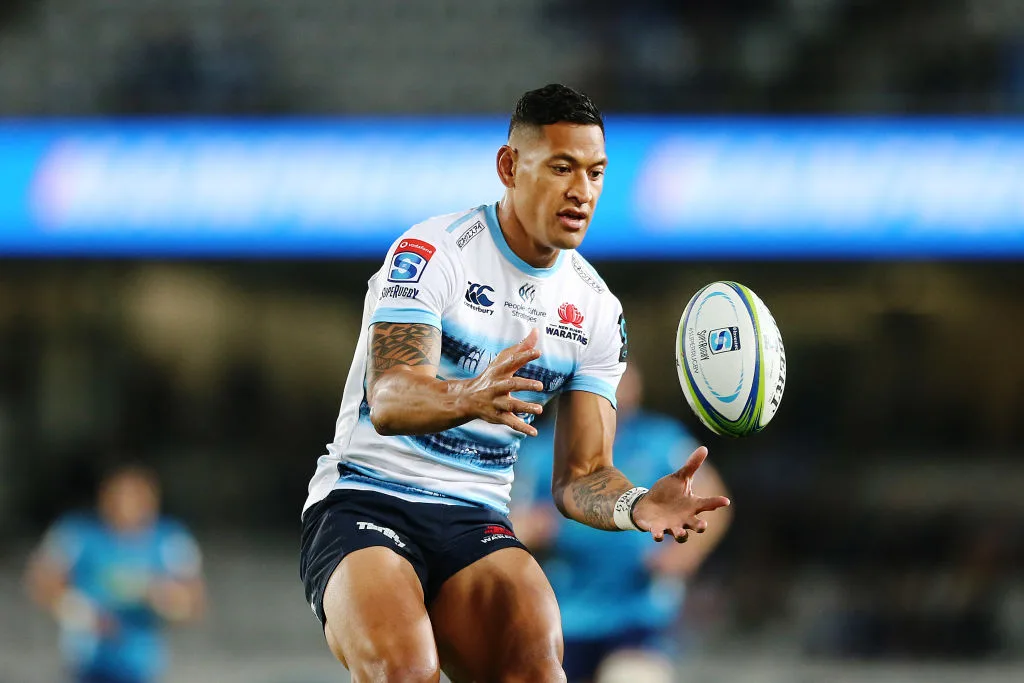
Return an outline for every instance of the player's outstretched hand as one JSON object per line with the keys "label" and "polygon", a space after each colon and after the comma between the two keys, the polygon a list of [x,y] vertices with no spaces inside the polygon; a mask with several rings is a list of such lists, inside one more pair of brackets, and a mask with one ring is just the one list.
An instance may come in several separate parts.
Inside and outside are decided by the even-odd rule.
{"label": "player's outstretched hand", "polygon": [[723,496],[701,497],[692,491],[693,477],[708,455],[708,449],[702,445],[692,453],[684,466],[676,472],[659,479],[637,503],[633,512],[633,521],[642,529],[650,532],[655,541],[661,542],[667,533],[681,543],[687,540],[689,529],[701,534],[707,527],[707,522],[696,515],[730,505],[730,500]]}
{"label": "player's outstretched hand", "polygon": [[537,347],[538,333],[535,328],[524,340],[500,352],[482,373],[466,383],[463,398],[469,402],[468,413],[491,423],[502,424],[529,436],[537,436],[537,430],[516,414],[542,414],[541,404],[525,402],[511,396],[512,392],[523,391],[542,391],[544,387],[542,382],[515,376],[516,372],[528,363],[540,357],[541,353]]}

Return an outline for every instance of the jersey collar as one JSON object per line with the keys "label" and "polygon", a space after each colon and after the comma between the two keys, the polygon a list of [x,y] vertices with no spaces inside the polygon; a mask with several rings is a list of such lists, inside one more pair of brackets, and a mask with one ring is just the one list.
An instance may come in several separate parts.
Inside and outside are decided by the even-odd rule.
{"label": "jersey collar", "polygon": [[536,268],[527,263],[513,252],[507,243],[503,234],[497,216],[497,203],[484,206],[484,215],[493,240],[505,258],[519,270],[525,274],[539,278],[547,278],[557,272],[561,265],[565,254],[565,250],[560,250],[554,264],[547,268]]}

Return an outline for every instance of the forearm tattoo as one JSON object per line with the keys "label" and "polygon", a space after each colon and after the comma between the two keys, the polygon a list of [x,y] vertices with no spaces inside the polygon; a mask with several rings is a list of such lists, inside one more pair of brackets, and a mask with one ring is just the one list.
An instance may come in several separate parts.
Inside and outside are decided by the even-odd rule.
{"label": "forearm tattoo", "polygon": [[619,470],[613,467],[605,467],[575,481],[570,485],[573,502],[582,518],[578,520],[597,529],[617,530],[614,520],[614,506],[619,497],[629,486],[629,482]]}
{"label": "forearm tattoo", "polygon": [[438,365],[440,352],[440,331],[434,326],[417,323],[390,323],[382,322],[372,325],[367,378],[368,382],[372,382],[378,374],[398,365]]}

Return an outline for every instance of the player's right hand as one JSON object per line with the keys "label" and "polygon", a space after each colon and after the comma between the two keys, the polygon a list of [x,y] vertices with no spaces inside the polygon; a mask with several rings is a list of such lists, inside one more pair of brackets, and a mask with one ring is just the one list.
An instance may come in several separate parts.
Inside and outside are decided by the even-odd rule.
{"label": "player's right hand", "polygon": [[463,398],[468,404],[467,413],[492,424],[502,424],[529,436],[537,436],[537,430],[516,414],[541,414],[543,409],[540,404],[527,402],[514,398],[511,394],[518,391],[541,391],[545,388],[542,382],[515,376],[516,372],[530,362],[540,357],[542,353],[536,347],[539,332],[535,328],[524,340],[500,352],[481,374],[465,383],[463,390]]}

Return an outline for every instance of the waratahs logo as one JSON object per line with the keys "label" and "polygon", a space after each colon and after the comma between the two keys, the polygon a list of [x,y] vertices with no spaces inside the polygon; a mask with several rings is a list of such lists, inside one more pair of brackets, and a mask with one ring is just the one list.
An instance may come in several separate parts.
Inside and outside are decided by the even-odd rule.
{"label": "waratahs logo", "polygon": [[582,313],[572,304],[568,303],[564,303],[557,309],[561,324],[569,324],[577,328],[581,328],[584,317]]}
{"label": "waratahs logo", "polygon": [[588,337],[582,332],[582,324],[585,316],[575,305],[568,303],[563,303],[557,310],[561,324],[551,324],[546,327],[546,334],[573,341],[585,346],[588,342]]}

